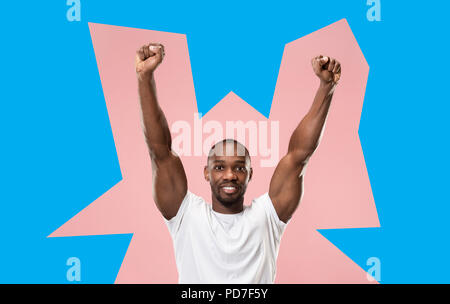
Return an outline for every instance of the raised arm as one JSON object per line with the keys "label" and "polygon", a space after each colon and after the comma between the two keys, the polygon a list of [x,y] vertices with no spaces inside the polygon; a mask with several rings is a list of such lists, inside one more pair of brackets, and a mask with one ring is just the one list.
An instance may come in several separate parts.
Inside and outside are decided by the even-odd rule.
{"label": "raised arm", "polygon": [[306,166],[311,156],[318,146],[321,138],[334,91],[341,74],[341,67],[339,62],[332,58],[321,56],[317,56],[311,61],[314,72],[320,78],[320,84],[311,107],[307,114],[301,121],[291,136],[288,149],[288,153],[281,159],[272,177],[269,190],[269,196],[281,221],[287,222],[292,216],[299,204],[303,193],[303,179]]}
{"label": "raised arm", "polygon": [[146,141],[149,151],[152,163],[153,198],[159,210],[167,220],[175,216],[187,191],[187,180],[183,166],[179,157],[174,154],[171,149],[171,137],[166,118],[157,101],[154,71],[162,61],[164,56],[164,48],[161,44],[152,43],[142,46],[137,52],[136,57],[136,70],[138,82],[138,88],[142,117],[142,125]]}

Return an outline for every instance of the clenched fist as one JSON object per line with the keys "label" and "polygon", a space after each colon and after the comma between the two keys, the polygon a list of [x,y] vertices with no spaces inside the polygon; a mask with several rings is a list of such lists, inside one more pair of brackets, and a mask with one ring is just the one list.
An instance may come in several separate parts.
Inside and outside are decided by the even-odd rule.
{"label": "clenched fist", "polygon": [[147,76],[151,76],[154,71],[162,61],[164,56],[164,45],[157,43],[152,43],[142,46],[136,53],[136,61],[135,65],[138,76],[139,77]]}
{"label": "clenched fist", "polygon": [[339,80],[341,76],[341,66],[339,62],[333,58],[325,56],[320,55],[312,59],[311,62],[314,72],[318,76],[322,83],[331,83],[336,84]]}

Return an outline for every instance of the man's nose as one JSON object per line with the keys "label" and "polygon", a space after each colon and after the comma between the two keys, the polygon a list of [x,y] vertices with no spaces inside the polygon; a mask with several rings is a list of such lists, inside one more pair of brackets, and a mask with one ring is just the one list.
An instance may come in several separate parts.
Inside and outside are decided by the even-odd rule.
{"label": "man's nose", "polygon": [[230,168],[229,168],[225,170],[224,175],[224,179],[231,180],[236,180],[237,178],[237,177],[234,171]]}

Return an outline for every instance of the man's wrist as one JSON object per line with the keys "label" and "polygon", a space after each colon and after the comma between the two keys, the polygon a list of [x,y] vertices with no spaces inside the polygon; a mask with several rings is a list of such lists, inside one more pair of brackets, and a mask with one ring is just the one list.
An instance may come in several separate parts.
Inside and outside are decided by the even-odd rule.
{"label": "man's wrist", "polygon": [[327,82],[321,81],[320,84],[318,91],[319,92],[320,92],[326,96],[330,96],[334,93],[337,83],[336,83],[332,81],[331,82]]}
{"label": "man's wrist", "polygon": [[332,81],[328,82],[322,81],[321,79],[319,89],[329,91],[333,90],[336,85],[336,83]]}
{"label": "man's wrist", "polygon": [[149,73],[137,73],[137,77],[139,81],[147,83],[151,83],[153,80],[153,72]]}

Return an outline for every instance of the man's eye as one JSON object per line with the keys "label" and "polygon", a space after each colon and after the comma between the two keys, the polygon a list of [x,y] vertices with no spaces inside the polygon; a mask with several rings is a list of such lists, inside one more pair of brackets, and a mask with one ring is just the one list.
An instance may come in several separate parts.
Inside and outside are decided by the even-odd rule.
{"label": "man's eye", "polygon": [[237,167],[237,171],[241,171],[244,172],[246,171],[246,168],[244,167]]}
{"label": "man's eye", "polygon": [[223,168],[223,166],[215,166],[214,169],[217,170],[222,170]]}

